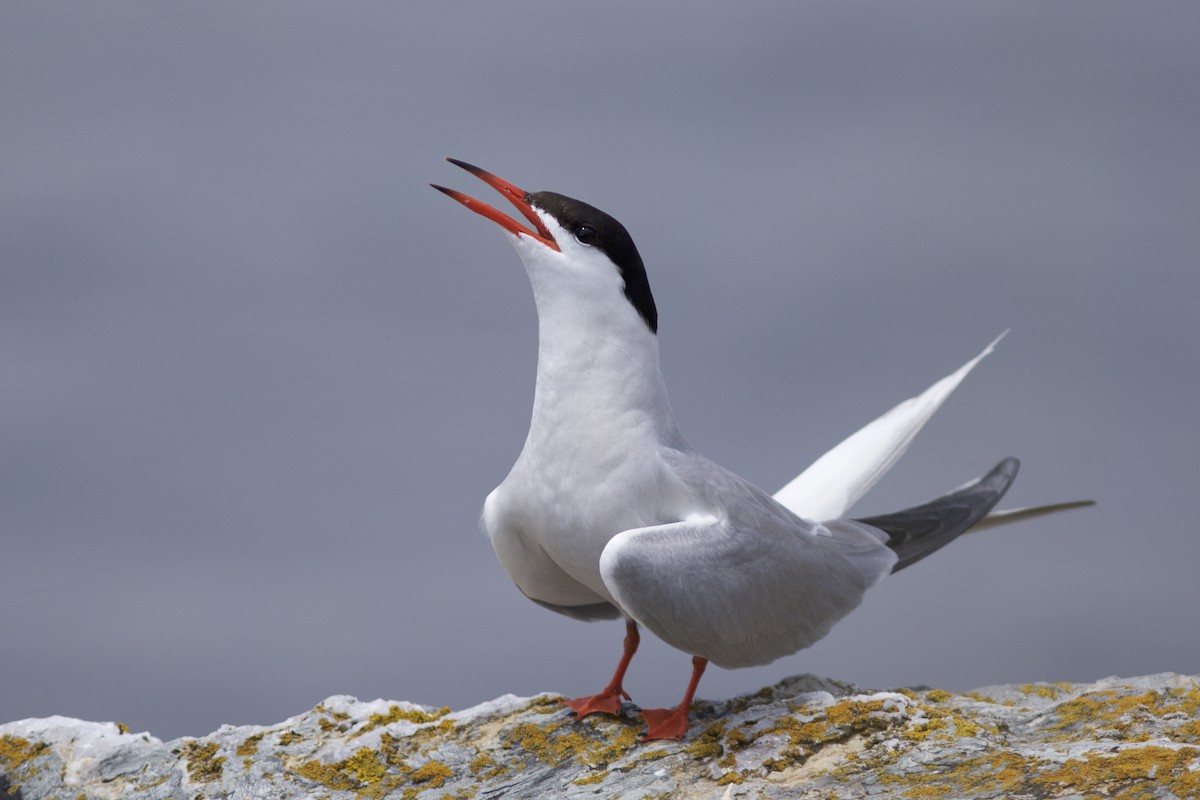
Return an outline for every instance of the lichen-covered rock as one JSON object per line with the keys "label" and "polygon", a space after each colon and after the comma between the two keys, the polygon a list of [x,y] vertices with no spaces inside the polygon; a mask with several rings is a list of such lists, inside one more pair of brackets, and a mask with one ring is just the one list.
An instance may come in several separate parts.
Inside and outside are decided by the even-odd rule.
{"label": "lichen-covered rock", "polygon": [[911,798],[915,800],[986,798],[1200,798],[1200,679],[1166,674],[1132,679],[1108,679],[1092,684],[1038,684],[991,687],[963,694],[928,689],[867,692],[830,680],[805,675],[724,703],[697,702],[690,731],[684,742],[641,742],[638,717],[573,719],[556,696],[506,697],[466,710],[432,709],[402,702],[362,702],[347,696],[330,697],[313,710],[272,726],[223,727],[207,737],[164,742],[117,725],[55,717],[0,724],[0,797],[114,800],[294,798],[441,800],[445,798]]}

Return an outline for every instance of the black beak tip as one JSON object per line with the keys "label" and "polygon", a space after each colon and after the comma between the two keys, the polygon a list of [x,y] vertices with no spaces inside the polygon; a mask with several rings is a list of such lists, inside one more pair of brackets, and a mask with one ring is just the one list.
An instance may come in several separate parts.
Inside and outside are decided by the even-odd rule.
{"label": "black beak tip", "polygon": [[484,171],[482,169],[464,161],[450,157],[446,157],[447,161],[473,174],[478,175]]}

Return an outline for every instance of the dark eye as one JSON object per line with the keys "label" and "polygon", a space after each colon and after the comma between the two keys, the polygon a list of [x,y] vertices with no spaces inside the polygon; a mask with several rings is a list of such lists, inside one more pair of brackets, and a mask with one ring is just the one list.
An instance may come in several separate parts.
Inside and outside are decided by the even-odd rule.
{"label": "dark eye", "polygon": [[575,237],[581,244],[589,245],[595,242],[597,236],[596,231],[592,227],[585,225],[581,225],[574,230]]}

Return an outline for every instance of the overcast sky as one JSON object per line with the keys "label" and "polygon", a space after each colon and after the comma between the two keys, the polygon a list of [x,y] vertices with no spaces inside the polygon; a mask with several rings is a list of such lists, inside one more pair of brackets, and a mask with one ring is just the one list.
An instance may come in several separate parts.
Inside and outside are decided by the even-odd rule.
{"label": "overcast sky", "polygon": [[[884,583],[822,643],[764,668],[706,674],[699,696],[720,699],[807,671],[881,688],[923,684],[959,691],[993,683],[1200,670],[1200,540],[1194,508],[1200,466],[1200,263],[1200,5],[1176,2],[782,3],[92,3],[39,1],[0,9],[0,721],[55,714],[121,722],[164,738],[208,733],[223,723],[275,723],[339,692],[461,708],[504,693],[593,693],[606,683],[620,651],[619,623],[579,624],[529,603],[512,585],[476,526],[483,498],[505,475],[524,439],[533,390],[537,319],[521,265],[500,230],[427,187],[432,180],[488,199],[487,187],[441,160],[446,154],[474,162],[530,190],[553,190],[591,202],[626,223],[644,257],[658,304],[663,367],[684,434],[703,452],[772,492],[855,428],[959,366],[1007,327],[1013,332],[961,387],[898,466],[854,511],[865,516],[925,501],[1015,454],[1024,465],[1006,506],[1095,497],[1098,508],[970,537]],[[677,703],[691,668],[688,656],[647,638],[626,685],[643,707]]]}

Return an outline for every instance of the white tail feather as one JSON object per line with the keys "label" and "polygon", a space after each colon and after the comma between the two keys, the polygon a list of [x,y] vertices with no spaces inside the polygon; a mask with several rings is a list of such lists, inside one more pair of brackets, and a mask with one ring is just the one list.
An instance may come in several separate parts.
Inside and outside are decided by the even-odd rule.
{"label": "white tail feather", "polygon": [[1095,501],[1090,500],[1066,502],[1041,506],[994,511],[970,528],[968,532],[976,532],[989,528],[996,527],[1064,511],[1095,505]]}

